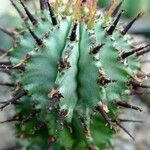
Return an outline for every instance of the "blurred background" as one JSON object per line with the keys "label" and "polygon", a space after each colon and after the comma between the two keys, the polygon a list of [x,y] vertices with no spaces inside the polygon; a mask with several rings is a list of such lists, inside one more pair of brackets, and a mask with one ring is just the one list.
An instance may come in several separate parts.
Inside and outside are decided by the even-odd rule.
{"label": "blurred background", "polygon": [[[137,120],[141,119],[145,122],[141,124],[128,123],[123,125],[131,132],[131,134],[135,137],[136,141],[132,141],[127,135],[121,132],[117,135],[117,139],[110,149],[117,150],[150,150],[150,111],[149,113],[150,107],[150,89],[145,90],[139,89],[144,93],[148,94],[133,96],[132,104],[140,106],[144,111],[141,113],[130,110],[125,110],[123,115],[125,119],[129,117]],[[148,43],[150,44],[150,0],[124,0],[123,7],[125,11],[124,15],[122,19],[123,22],[127,21],[131,19],[139,12],[144,12],[144,16],[136,22],[130,31],[133,37],[133,43],[137,44],[137,43],[142,45]],[[0,0],[0,27],[7,28],[13,28],[21,25],[21,21],[17,15],[15,10],[11,5],[9,0]],[[8,123],[9,124],[0,124],[0,150],[20,150],[17,147],[17,140],[14,134],[13,125]],[[11,38],[5,34],[0,31],[0,47],[7,50],[11,48],[12,44]],[[145,55],[141,60],[142,64],[142,70],[146,72],[146,74],[150,74],[150,54]],[[11,91],[6,87],[0,86],[0,100],[8,100],[11,96]],[[5,120],[10,116],[11,116],[12,110],[9,106],[4,112],[0,112],[0,121]],[[11,78],[7,74],[0,72],[0,83],[9,82]],[[98,0],[98,6],[103,9],[105,6],[109,7],[111,0]],[[35,6],[36,8],[35,3],[39,0],[25,0],[26,3],[31,10]],[[149,78],[143,83],[150,85],[150,80]]]}

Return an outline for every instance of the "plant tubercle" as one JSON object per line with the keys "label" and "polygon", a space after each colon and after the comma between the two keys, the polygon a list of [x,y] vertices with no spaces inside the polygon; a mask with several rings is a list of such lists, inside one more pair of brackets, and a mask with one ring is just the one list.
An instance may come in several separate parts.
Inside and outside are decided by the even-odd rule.
{"label": "plant tubercle", "polygon": [[1,61],[4,57],[8,57],[9,61],[0,63],[0,70],[11,74],[12,79],[12,83],[0,83],[4,86],[10,86],[14,89],[13,96],[10,100],[0,102],[1,111],[11,104],[15,107],[15,114],[8,120],[0,123],[15,122],[16,136],[19,137],[21,145],[28,149],[35,150],[45,150],[50,149],[54,150],[69,149],[71,150],[86,149],[92,150],[105,149],[113,139],[118,127],[125,131],[133,140],[134,138],[127,129],[122,126],[122,122],[141,122],[127,118],[118,118],[122,108],[132,109],[138,111],[143,111],[138,106],[134,106],[128,102],[131,94],[136,94],[135,87],[150,88],[140,83],[144,78],[144,74],[141,70],[140,65],[140,57],[150,51],[149,45],[141,46],[133,46],[130,37],[127,33],[134,23],[143,13],[140,13],[123,27],[118,24],[123,13],[120,9],[122,2],[118,3],[113,1],[111,6],[104,11],[97,9],[97,0],[69,0],[65,2],[61,0],[56,0],[54,3],[47,0],[39,0],[40,8],[34,15],[27,7],[22,0],[16,1],[10,0],[22,20],[22,28],[17,28],[10,30],[0,28],[0,30],[13,37],[13,46],[8,52],[0,47]]}

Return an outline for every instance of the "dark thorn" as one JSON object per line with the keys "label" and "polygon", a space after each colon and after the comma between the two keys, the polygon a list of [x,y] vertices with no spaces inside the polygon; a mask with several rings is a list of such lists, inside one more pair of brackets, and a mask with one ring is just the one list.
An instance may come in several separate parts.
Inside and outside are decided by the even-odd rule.
{"label": "dark thorn", "polygon": [[29,11],[22,1],[23,0],[20,0],[20,2],[24,9],[28,17],[34,26],[35,25],[39,22],[34,18],[34,17]]}
{"label": "dark thorn", "polygon": [[40,7],[42,11],[46,9],[47,7],[47,0],[40,0]]}
{"label": "dark thorn", "polygon": [[43,45],[43,41],[39,38],[37,36],[29,27],[28,29],[29,31],[32,36],[35,40],[38,46],[39,44],[39,46]]}
{"label": "dark thorn", "polygon": [[33,111],[24,119],[22,119],[22,123],[28,122],[30,120],[37,114],[41,111],[37,110],[33,109],[35,110],[31,110]]}
{"label": "dark thorn", "polygon": [[4,86],[13,87],[16,85],[12,83],[0,83],[0,86]]}
{"label": "dark thorn", "polygon": [[22,97],[26,96],[27,95],[27,91],[24,90],[22,91],[9,100],[3,103],[6,103],[2,106],[0,108],[2,110],[7,106],[10,104],[14,104]]}
{"label": "dark thorn", "polygon": [[134,23],[134,22],[140,18],[143,14],[141,11],[134,19],[133,17],[133,20],[129,22],[126,26],[122,32],[121,30],[121,34],[124,35],[127,33]]}
{"label": "dark thorn", "polygon": [[15,69],[15,68],[19,69],[23,71],[25,70],[23,65],[18,65],[20,66],[15,67],[10,64],[11,65],[1,64],[0,67],[0,71],[1,69],[4,70],[8,70]]}
{"label": "dark thorn", "polygon": [[105,44],[103,44],[105,43],[101,44],[93,48],[90,52],[90,54],[97,54],[100,50]]}
{"label": "dark thorn", "polygon": [[150,52],[150,49],[146,49],[148,50],[144,50],[140,52],[139,52],[136,54],[138,57],[145,54]]}
{"label": "dark thorn", "polygon": [[8,102],[6,101],[0,101],[0,104],[6,104]]}
{"label": "dark thorn", "polygon": [[3,61],[5,62],[0,62],[0,65],[11,65],[11,62],[7,61]]}
{"label": "dark thorn", "polygon": [[121,118],[117,119],[119,122],[128,122],[139,123],[143,123],[145,121],[137,120],[125,119],[119,119]]}
{"label": "dark thorn", "polygon": [[146,88],[150,89],[150,86],[141,84],[142,83],[137,83],[133,81],[131,81],[130,80],[129,85],[132,85],[134,89],[139,87],[142,88]]}
{"label": "dark thorn", "polygon": [[82,3],[86,3],[88,1],[86,0],[82,0]]}
{"label": "dark thorn", "polygon": [[115,104],[118,106],[126,108],[129,108],[142,112],[142,109],[136,106],[131,105],[125,102],[119,101],[118,100]]}
{"label": "dark thorn", "polygon": [[4,123],[8,123],[16,121],[21,121],[21,117],[19,113],[16,114],[10,119],[0,122],[0,124]]}
{"label": "dark thorn", "polygon": [[135,91],[130,94],[132,95],[150,95],[150,92],[141,92],[143,93]]}
{"label": "dark thorn", "polygon": [[14,2],[13,0],[10,0],[11,3],[14,7],[20,16],[24,21],[25,17],[24,15],[18,7]]}
{"label": "dark thorn", "polygon": [[[138,56],[140,52],[138,52],[142,50],[149,47],[149,45],[145,45],[145,46],[140,47],[133,50],[129,52],[126,52],[121,55],[121,58],[124,59],[136,53],[137,53]],[[143,52],[144,51],[142,51],[142,52]]]}
{"label": "dark thorn", "polygon": [[1,56],[3,58],[5,58],[11,55],[11,52],[9,51],[4,52]]}
{"label": "dark thorn", "polygon": [[125,0],[122,0],[116,7],[113,13],[112,14],[113,17],[116,16],[116,15],[118,12],[124,1]]}
{"label": "dark thorn", "polygon": [[111,26],[110,27],[107,31],[108,36],[109,35],[112,35],[119,21],[121,16],[124,11],[122,10],[118,15]]}
{"label": "dark thorn", "polygon": [[62,98],[64,98],[62,94],[58,91],[58,89],[54,87],[50,93],[49,95],[50,99],[49,106],[48,108],[50,112],[55,109],[57,108],[59,100]]}
{"label": "dark thorn", "polygon": [[61,59],[59,62],[58,68],[60,72],[61,71],[64,69],[69,69],[71,67],[70,62],[67,61],[67,59],[63,59],[65,60]]}
{"label": "dark thorn", "polygon": [[130,132],[126,130],[128,129],[126,129],[122,126],[118,120],[115,120],[116,125],[117,125],[126,133],[135,141],[135,138],[129,133]]}
{"label": "dark thorn", "polygon": [[1,120],[0,124],[13,122],[16,121],[20,121],[18,120],[13,118],[8,120],[2,121]]}
{"label": "dark thorn", "polygon": [[65,119],[67,115],[68,111],[66,110],[61,110],[59,113],[59,120],[60,128],[62,129],[64,122]]}
{"label": "dark thorn", "polygon": [[48,109],[51,113],[54,109],[58,108],[57,107],[58,100],[56,99],[51,99],[49,103]]}
{"label": "dark thorn", "polygon": [[149,48],[150,46],[148,43],[147,45],[139,47],[139,48],[134,49],[135,52],[138,52],[146,48]]}
{"label": "dark thorn", "polygon": [[2,28],[3,27],[0,27],[0,31],[1,31],[10,36],[11,37],[13,37],[15,35],[14,32],[11,32],[7,30]]}
{"label": "dark thorn", "polygon": [[36,124],[35,131],[38,131],[47,129],[47,124],[46,123],[42,121],[38,121]]}
{"label": "dark thorn", "polygon": [[28,54],[26,54],[20,62],[20,63],[14,66],[13,68],[15,69],[16,68],[22,70],[20,71],[25,71],[25,63],[29,60],[31,56]]}
{"label": "dark thorn", "polygon": [[6,53],[6,50],[0,47],[0,52],[2,53]]}
{"label": "dark thorn", "polygon": [[110,118],[109,118],[107,114],[104,110],[102,106],[97,106],[96,109],[102,116],[106,122],[110,127],[112,127],[112,123]]}
{"label": "dark thorn", "polygon": [[54,11],[49,2],[47,0],[47,3],[49,10],[50,15],[52,23],[54,26],[58,24],[57,21],[56,17],[54,13]]}
{"label": "dark thorn", "polygon": [[107,77],[101,76],[100,77],[97,81],[98,85],[99,83],[100,85],[105,87],[106,86],[110,83],[112,83],[116,82],[116,80],[112,80],[105,78]]}
{"label": "dark thorn", "polygon": [[53,99],[52,97],[49,103],[48,109],[51,113],[52,111],[52,110],[56,109],[58,105],[58,103],[61,98],[63,98],[62,94],[58,93],[56,93],[53,97]]}
{"label": "dark thorn", "polygon": [[2,64],[1,66],[0,64],[0,69],[4,69],[8,70],[12,69],[12,65],[8,65]]}
{"label": "dark thorn", "polygon": [[85,137],[89,137],[90,133],[89,129],[88,131],[87,122],[87,118],[86,120],[85,116],[81,116],[80,118],[81,122],[84,132]]}
{"label": "dark thorn", "polygon": [[12,118],[8,120],[1,122],[0,123],[12,122],[17,121],[21,121],[19,122],[24,123],[28,121],[34,117],[39,111],[40,110],[34,110],[30,113],[32,114],[29,114],[26,118],[22,118],[24,117],[22,116],[18,113]]}
{"label": "dark thorn", "polygon": [[136,53],[133,51],[129,51],[131,52],[126,52],[121,55],[121,58],[124,59]]}
{"label": "dark thorn", "polygon": [[58,91],[59,92],[54,93],[52,97],[52,99],[54,99],[61,100],[59,99],[64,98],[62,94]]}
{"label": "dark thorn", "polygon": [[75,41],[76,39],[76,35],[77,25],[79,24],[75,23],[71,32],[70,39],[70,41]]}

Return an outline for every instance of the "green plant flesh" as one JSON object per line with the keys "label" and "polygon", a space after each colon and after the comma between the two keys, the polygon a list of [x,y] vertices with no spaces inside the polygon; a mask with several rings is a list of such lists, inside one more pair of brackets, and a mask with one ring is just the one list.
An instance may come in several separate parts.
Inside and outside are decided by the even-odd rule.
{"label": "green plant flesh", "polygon": [[[10,64],[0,66],[2,69],[11,71],[12,76],[12,80],[14,84],[14,97],[8,101],[1,103],[1,110],[12,103],[15,107],[15,113],[11,120],[15,123],[16,131],[16,135],[20,138],[20,142],[23,147],[33,150],[44,150],[48,149],[57,150],[65,149],[76,150],[82,150],[87,149],[91,150],[100,149],[104,149],[112,140],[115,135],[115,128],[120,127],[133,138],[130,134],[121,124],[122,120],[118,117],[121,107],[130,108],[141,111],[141,109],[128,103],[131,94],[134,93],[134,85],[139,86],[141,81],[137,74],[140,70],[139,56],[149,51],[148,46],[145,46],[136,48],[132,46],[131,38],[126,34],[132,25],[141,15],[141,13],[123,28],[119,26],[119,21],[123,11],[119,11],[118,5],[114,5],[104,12],[96,9],[96,1],[89,0],[87,1],[76,1],[65,3],[58,1],[54,3],[50,3],[45,0],[40,0],[41,11],[39,11],[34,15],[29,11],[22,1],[20,2],[25,11],[19,13],[23,21],[22,28],[18,28],[14,31],[11,31],[11,35],[14,41],[13,46],[7,53],[2,54],[3,57],[8,55]],[[11,0],[12,4],[18,8],[19,3],[16,4]]]}

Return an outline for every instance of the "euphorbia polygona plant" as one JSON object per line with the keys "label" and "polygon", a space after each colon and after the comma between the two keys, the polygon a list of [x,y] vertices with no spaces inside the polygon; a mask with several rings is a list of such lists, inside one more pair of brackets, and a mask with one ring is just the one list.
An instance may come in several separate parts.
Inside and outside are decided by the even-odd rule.
{"label": "euphorbia polygona plant", "polygon": [[[9,62],[1,62],[0,69],[11,73],[13,84],[3,83],[6,86],[14,86],[14,96],[10,100],[1,102],[1,110],[11,104],[15,106],[15,112],[14,116],[5,122],[14,122],[16,127],[16,134],[20,139],[22,145],[28,149],[39,149],[43,150],[50,149],[56,150],[63,149],[88,149],[92,150],[99,149],[105,149],[107,144],[111,141],[115,134],[115,130],[118,126],[125,131],[130,137],[134,139],[132,135],[120,124],[123,122],[136,122],[127,118],[119,118],[120,108],[129,108],[140,111],[141,109],[128,103],[130,96],[135,93],[134,89],[139,86],[145,88],[149,87],[140,84],[144,76],[141,72],[139,58],[141,56],[149,51],[149,45],[134,47],[131,42],[131,38],[126,34],[132,25],[143,13],[140,13],[130,22],[123,27],[119,27],[118,23],[123,12],[120,8],[122,2],[117,5],[113,2],[111,6],[105,11],[97,10],[97,0],[70,0],[66,3],[61,0],[56,0],[56,2],[52,2],[45,0],[39,0],[41,10],[33,15],[21,0],[17,4],[12,0],[10,0],[11,4],[15,7],[23,21],[22,28],[17,28],[10,31],[3,29],[2,30],[13,38],[14,42],[13,48],[6,52],[1,48],[2,57],[9,57]],[[22,4],[23,12],[19,8]]]}

